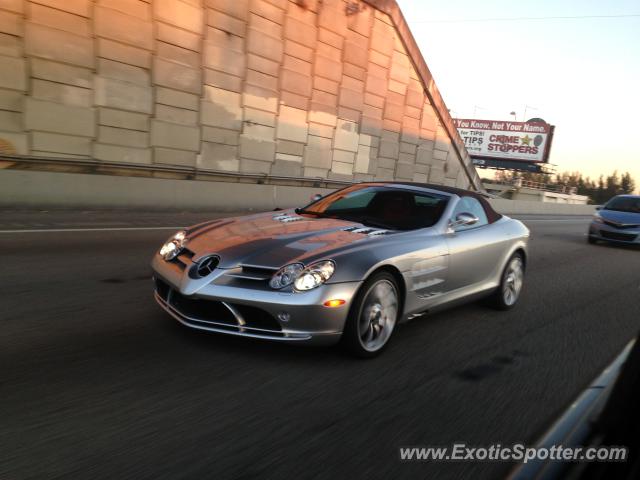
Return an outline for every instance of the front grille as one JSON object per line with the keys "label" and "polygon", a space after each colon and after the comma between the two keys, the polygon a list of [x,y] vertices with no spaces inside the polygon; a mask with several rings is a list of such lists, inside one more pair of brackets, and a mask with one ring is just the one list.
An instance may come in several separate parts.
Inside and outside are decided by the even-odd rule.
{"label": "front grille", "polygon": [[172,289],[169,300],[169,304],[186,317],[206,322],[212,322],[225,324],[234,326],[238,326],[238,321],[233,314],[223,303],[218,301],[204,300],[183,295]]}
{"label": "front grille", "polygon": [[282,328],[275,318],[267,312],[259,308],[247,305],[233,304],[230,305],[238,311],[245,321],[247,326],[260,329],[280,331]]}
{"label": "front grille", "polygon": [[636,234],[628,234],[624,233],[612,232],[604,230],[601,230],[600,234],[604,238],[614,240],[631,242],[636,240],[637,236]]}
{"label": "front grille", "polygon": [[244,321],[244,325],[239,325],[241,323],[231,310],[221,301],[202,299],[184,295],[172,288],[162,280],[156,277],[155,283],[157,295],[182,317],[185,323],[197,326],[209,325],[210,327],[238,332],[249,329],[268,332],[269,335],[282,336],[282,328],[276,319],[268,312],[259,308],[240,304],[228,304],[231,309],[235,310]]}

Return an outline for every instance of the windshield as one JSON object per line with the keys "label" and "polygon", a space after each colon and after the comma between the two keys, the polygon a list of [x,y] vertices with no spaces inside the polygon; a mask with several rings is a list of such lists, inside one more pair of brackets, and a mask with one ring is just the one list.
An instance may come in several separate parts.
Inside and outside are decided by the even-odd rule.
{"label": "windshield", "polygon": [[640,213],[640,197],[613,197],[604,207],[605,210],[609,210],[625,212]]}
{"label": "windshield", "polygon": [[410,230],[433,226],[441,218],[448,201],[448,196],[434,193],[430,193],[407,190],[386,186],[354,185],[333,193],[311,204],[303,209],[299,209],[297,213],[349,220],[375,227],[398,230]]}

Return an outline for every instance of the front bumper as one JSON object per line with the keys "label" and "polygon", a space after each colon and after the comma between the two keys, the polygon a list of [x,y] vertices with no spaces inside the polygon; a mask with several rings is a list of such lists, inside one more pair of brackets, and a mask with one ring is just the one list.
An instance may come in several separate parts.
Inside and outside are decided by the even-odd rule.
{"label": "front bumper", "polygon": [[603,223],[592,221],[589,227],[588,235],[593,239],[624,244],[636,245],[640,245],[640,228],[636,227],[630,228],[619,228]]}
{"label": "front bumper", "polygon": [[[339,341],[353,299],[361,282],[355,282],[323,285],[311,291],[299,293],[285,292],[261,288],[238,287],[227,284],[216,284],[216,280],[224,276],[224,271],[215,271],[209,280],[194,292],[191,283],[157,255],[152,264],[155,282],[155,298],[159,305],[183,325],[199,330],[275,341],[321,345],[331,345]],[[324,307],[323,302],[335,298],[344,299],[346,303],[336,308]]]}

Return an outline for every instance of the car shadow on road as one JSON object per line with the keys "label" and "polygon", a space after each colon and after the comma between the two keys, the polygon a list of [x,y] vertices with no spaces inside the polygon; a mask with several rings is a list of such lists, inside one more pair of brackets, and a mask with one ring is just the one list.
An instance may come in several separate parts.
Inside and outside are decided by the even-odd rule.
{"label": "car shadow on road", "polygon": [[619,243],[599,241],[595,244],[592,244],[593,247],[601,247],[615,249],[633,251],[640,251],[640,245],[636,245]]}

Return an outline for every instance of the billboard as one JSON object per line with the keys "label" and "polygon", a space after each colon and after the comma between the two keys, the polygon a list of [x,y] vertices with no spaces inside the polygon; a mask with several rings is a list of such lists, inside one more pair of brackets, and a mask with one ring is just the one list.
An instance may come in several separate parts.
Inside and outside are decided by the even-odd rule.
{"label": "billboard", "polygon": [[544,163],[548,161],[549,154],[553,132],[553,126],[543,122],[524,122],[466,119],[453,119],[469,154],[473,159],[482,158],[502,160]]}

